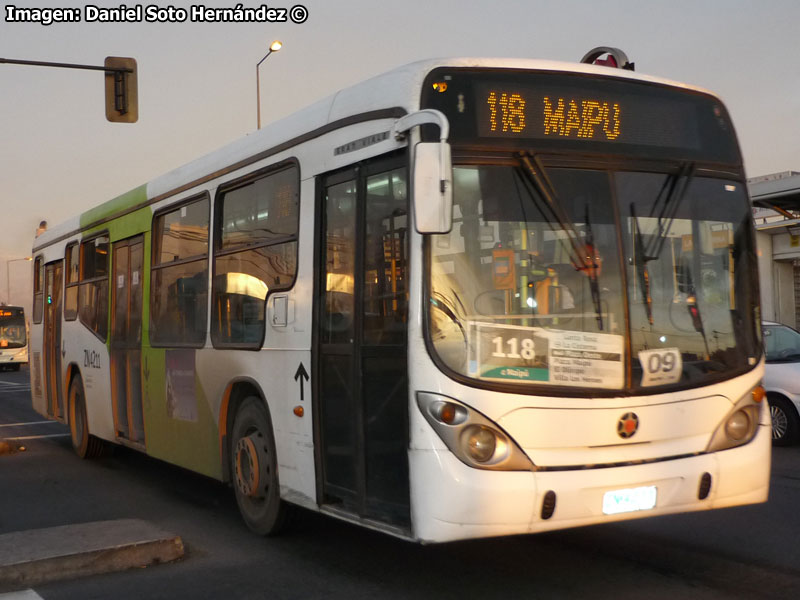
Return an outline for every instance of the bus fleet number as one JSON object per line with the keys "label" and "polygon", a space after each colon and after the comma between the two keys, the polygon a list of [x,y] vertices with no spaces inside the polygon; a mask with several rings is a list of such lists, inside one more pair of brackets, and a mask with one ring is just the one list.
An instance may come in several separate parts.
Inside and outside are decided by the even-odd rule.
{"label": "bus fleet number", "polygon": [[97,369],[101,369],[101,358],[100,354],[94,351],[84,350],[84,367],[89,367]]}

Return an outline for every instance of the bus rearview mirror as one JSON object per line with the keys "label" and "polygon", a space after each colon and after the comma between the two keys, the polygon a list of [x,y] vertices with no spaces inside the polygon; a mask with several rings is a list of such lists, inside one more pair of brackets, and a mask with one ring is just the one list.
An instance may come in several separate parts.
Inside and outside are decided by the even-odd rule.
{"label": "bus rearview mirror", "polygon": [[442,143],[420,143],[415,146],[413,200],[415,226],[418,232],[424,234],[438,234],[449,233],[452,227],[452,166],[450,144]]}

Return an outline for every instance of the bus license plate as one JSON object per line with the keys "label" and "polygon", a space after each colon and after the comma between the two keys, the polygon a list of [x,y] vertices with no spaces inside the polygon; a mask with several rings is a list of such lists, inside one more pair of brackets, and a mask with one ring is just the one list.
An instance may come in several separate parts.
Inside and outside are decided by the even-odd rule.
{"label": "bus license plate", "polygon": [[657,492],[656,486],[646,486],[637,488],[625,489],[610,491],[605,493],[603,499],[603,513],[610,515],[652,509],[656,506]]}

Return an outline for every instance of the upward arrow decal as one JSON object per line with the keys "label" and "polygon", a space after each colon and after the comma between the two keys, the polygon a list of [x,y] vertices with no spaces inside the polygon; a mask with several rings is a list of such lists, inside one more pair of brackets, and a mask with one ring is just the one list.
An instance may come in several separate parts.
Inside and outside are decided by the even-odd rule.
{"label": "upward arrow decal", "polygon": [[294,376],[296,382],[299,378],[300,388],[300,400],[303,401],[304,399],[304,382],[309,380],[309,376],[302,362],[301,362]]}

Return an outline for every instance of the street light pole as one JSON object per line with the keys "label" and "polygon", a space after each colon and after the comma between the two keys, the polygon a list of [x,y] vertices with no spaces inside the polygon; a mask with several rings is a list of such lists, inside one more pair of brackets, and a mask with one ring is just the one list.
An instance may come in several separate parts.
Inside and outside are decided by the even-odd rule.
{"label": "street light pole", "polygon": [[271,54],[280,50],[283,44],[278,40],[274,40],[270,46],[268,52],[257,64],[256,68],[257,90],[257,121],[258,129],[261,129],[261,120],[260,97],[260,84],[259,67]]}
{"label": "street light pole", "polygon": [[11,306],[10,287],[10,263],[20,261],[31,261],[33,257],[23,257],[25,258],[11,259],[6,261],[7,270],[6,268],[7,282],[7,287],[6,289],[7,293],[7,304]]}

